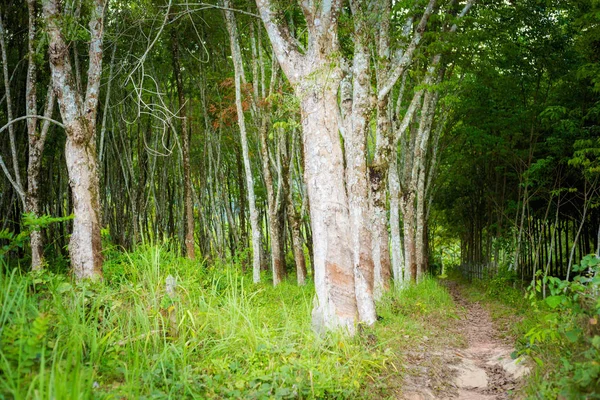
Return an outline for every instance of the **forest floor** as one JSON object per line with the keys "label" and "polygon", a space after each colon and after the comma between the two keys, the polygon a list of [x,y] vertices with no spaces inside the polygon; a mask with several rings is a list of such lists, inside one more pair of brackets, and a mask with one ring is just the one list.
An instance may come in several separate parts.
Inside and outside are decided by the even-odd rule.
{"label": "forest floor", "polygon": [[520,398],[518,390],[529,369],[521,360],[512,360],[513,345],[500,337],[505,336],[499,327],[494,324],[489,311],[481,303],[471,300],[464,294],[465,288],[455,281],[443,281],[457,306],[457,318],[435,338],[429,339],[405,355],[406,368],[402,383],[402,393],[397,397],[406,400],[427,400],[432,399],[495,400]]}

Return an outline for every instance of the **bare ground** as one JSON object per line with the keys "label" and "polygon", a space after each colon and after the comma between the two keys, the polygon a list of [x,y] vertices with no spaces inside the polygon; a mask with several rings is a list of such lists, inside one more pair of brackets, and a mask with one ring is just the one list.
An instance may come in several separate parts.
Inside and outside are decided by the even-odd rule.
{"label": "bare ground", "polygon": [[428,346],[428,337],[412,351],[405,355],[405,368],[403,380],[400,384],[401,388],[394,397],[407,400],[452,399],[473,400],[477,399],[488,400],[498,400],[519,398],[515,393],[523,376],[528,372],[527,367],[518,361],[511,359],[510,355],[513,350],[511,346],[500,339],[500,333],[494,325],[488,311],[479,303],[466,300],[460,293],[460,286],[451,280],[446,286],[461,310],[460,317],[454,326],[450,327]]}

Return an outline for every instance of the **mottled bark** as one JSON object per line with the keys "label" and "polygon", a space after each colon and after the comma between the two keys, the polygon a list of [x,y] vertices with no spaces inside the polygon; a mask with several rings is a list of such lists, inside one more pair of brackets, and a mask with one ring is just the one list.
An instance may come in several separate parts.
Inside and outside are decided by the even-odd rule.
{"label": "mottled bark", "polygon": [[[286,197],[286,213],[290,229],[292,246],[296,268],[297,283],[301,286],[306,284],[307,272],[300,227],[301,225],[301,215],[297,210],[294,203],[293,188],[293,175],[291,166],[294,162],[294,131],[292,135],[290,146],[285,146],[286,140],[283,139],[280,141],[282,157],[283,180],[284,190]],[[286,150],[284,147],[291,147]]]}
{"label": "mottled bark", "polygon": [[397,168],[397,156],[394,154],[391,159],[389,170],[389,180],[388,180],[390,199],[390,225],[391,247],[391,257],[393,278],[397,287],[402,286],[406,278],[405,267],[404,252],[401,241],[400,222],[400,185]]}
{"label": "mottled bark", "polygon": [[353,263],[355,278],[355,292],[360,322],[370,325],[376,321],[376,316],[374,300],[374,267],[372,251],[370,207],[369,209],[366,152],[366,145],[372,106],[370,95],[371,80],[368,47],[368,29],[365,11],[356,0],[352,0],[350,4],[354,18],[354,53],[352,67],[352,98],[342,98],[344,108],[350,108],[350,114],[345,116],[344,137],[346,168],[346,188],[348,195],[348,204],[350,220],[350,234],[353,253]]}
{"label": "mottled bark", "polygon": [[341,75],[338,51],[337,20],[341,7],[341,0],[318,2],[308,0],[300,4],[308,27],[308,47],[305,54],[300,53],[283,19],[275,10],[270,0],[257,0],[257,4],[278,61],[300,100],[301,107],[305,164],[305,178],[310,204],[310,211],[313,240],[316,299],[313,311],[313,326],[319,332],[341,328],[353,334],[358,315],[355,292],[353,260],[350,244],[348,202],[344,181],[344,163],[339,134],[337,93]]}
{"label": "mottled bark", "polygon": [[415,219],[416,217],[415,244],[415,261],[417,265],[417,280],[421,281],[427,268],[425,264],[427,251],[425,239],[426,229],[425,209],[426,203],[425,183],[428,148],[432,122],[437,102],[437,92],[432,92],[428,91],[425,96],[416,140],[417,140],[414,153],[413,169],[411,178],[412,182],[412,186],[416,192],[415,198],[416,202]]}
{"label": "mottled bark", "polygon": [[62,16],[58,0],[49,0],[44,2],[43,13],[46,21],[49,38],[49,54],[52,80],[67,135],[65,149],[66,162],[73,199],[73,209],[74,213],[73,230],[69,245],[69,251],[75,276],[79,279],[101,277],[103,260],[100,227],[99,185],[96,154],[96,118],[100,80],[102,68],[102,50],[104,1],[97,0],[93,3],[89,25],[91,36],[89,51],[88,82],[85,97],[76,89],[69,54],[69,48],[61,31]]}
{"label": "mottled bark", "polygon": [[260,141],[260,147],[262,159],[262,167],[267,194],[267,215],[271,249],[271,265],[273,277],[273,284],[278,285],[284,277],[284,258],[282,258],[281,226],[278,219],[278,202],[276,196],[272,173],[271,171],[268,144],[268,130],[266,118],[264,117],[259,129]]}
{"label": "mottled bark", "polygon": [[313,312],[313,325],[319,331],[342,327],[353,333],[358,314],[355,293],[354,271],[349,226],[348,203],[344,183],[344,168],[337,121],[337,90],[327,85],[336,86],[334,81],[330,84],[324,79],[322,89],[313,88],[318,84],[307,82],[301,89],[307,88],[305,95],[301,97],[305,161],[305,176],[310,204],[310,218],[313,237],[315,286],[317,294],[317,303]]}
{"label": "mottled bark", "polygon": [[[28,157],[26,205],[26,212],[33,213],[36,217],[41,215],[39,192],[39,186],[43,152],[53,110],[55,101],[54,93],[51,82],[47,91],[47,99],[44,114],[45,119],[39,132],[38,129],[38,118],[31,118],[27,119],[28,142]],[[26,114],[31,115],[37,114],[37,70],[35,60],[35,52],[34,43],[36,31],[36,0],[28,0],[29,29],[28,36],[28,67],[26,85]],[[40,270],[43,266],[43,250],[44,244],[41,230],[35,230],[30,234],[31,260],[32,270]]]}

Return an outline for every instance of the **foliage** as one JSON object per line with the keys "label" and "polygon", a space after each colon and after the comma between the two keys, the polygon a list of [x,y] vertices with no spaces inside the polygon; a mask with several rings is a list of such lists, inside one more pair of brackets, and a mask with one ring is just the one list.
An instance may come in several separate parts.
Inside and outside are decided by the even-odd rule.
{"label": "foliage", "polygon": [[[251,279],[239,273],[238,266],[221,264],[205,267],[157,247],[146,247],[132,253],[112,254],[104,267],[105,282],[74,282],[64,276],[49,272],[22,274],[16,270],[0,275],[0,384],[0,396],[19,398],[184,398],[354,398],[369,376],[375,375],[385,362],[385,355],[377,349],[364,349],[360,338],[351,339],[335,334],[320,338],[314,336],[310,327],[310,311],[315,290],[310,286],[301,288],[286,282],[274,288],[269,285],[251,285]],[[165,290],[165,279],[170,274],[177,282],[176,296],[168,296]]]}
{"label": "foliage", "polygon": [[0,231],[0,241],[4,241],[6,243],[0,247],[0,260],[2,260],[9,252],[18,248],[23,248],[30,236],[31,232],[40,230],[46,228],[52,224],[63,222],[73,219],[73,215],[65,217],[52,217],[48,215],[44,215],[37,217],[32,213],[24,213],[22,218],[21,231],[18,233],[9,232],[8,228]]}
{"label": "foliage", "polygon": [[[598,398],[600,391],[600,330],[597,325],[600,318],[600,259],[594,255],[588,255],[581,260],[580,264],[573,267],[573,271],[578,274],[571,282],[553,277],[549,277],[537,280],[535,284],[530,287],[528,297],[532,302],[532,306],[541,316],[538,324],[530,329],[525,335],[527,341],[521,352],[532,356],[542,368],[546,362],[550,364],[547,368],[554,378],[544,384],[545,395],[554,397],[558,395],[567,398]],[[542,285],[547,285],[549,296],[540,299],[539,295],[544,291]]]}

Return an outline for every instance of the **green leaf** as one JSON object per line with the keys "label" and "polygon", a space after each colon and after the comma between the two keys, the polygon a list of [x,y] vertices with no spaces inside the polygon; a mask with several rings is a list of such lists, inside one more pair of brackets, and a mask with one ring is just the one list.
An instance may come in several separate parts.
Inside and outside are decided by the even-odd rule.
{"label": "green leaf", "polygon": [[550,296],[545,299],[546,303],[553,309],[554,309],[559,305],[561,304],[565,296],[559,295],[556,296]]}
{"label": "green leaf", "polygon": [[577,342],[580,336],[581,332],[581,330],[579,329],[572,329],[574,330],[567,331],[566,330],[565,335],[569,341],[569,342],[573,343]]}
{"label": "green leaf", "polygon": [[72,285],[66,282],[62,282],[58,287],[57,290],[58,293],[62,294],[64,293],[72,290]]}

